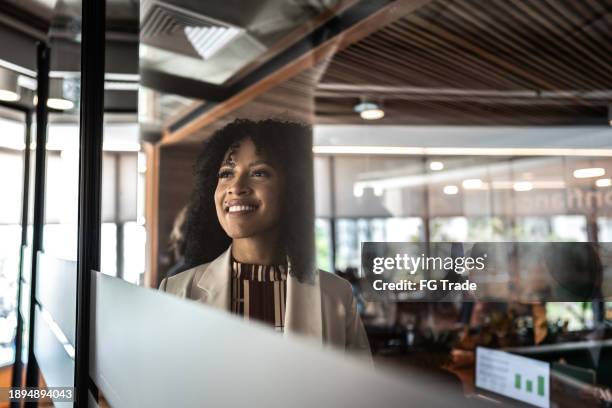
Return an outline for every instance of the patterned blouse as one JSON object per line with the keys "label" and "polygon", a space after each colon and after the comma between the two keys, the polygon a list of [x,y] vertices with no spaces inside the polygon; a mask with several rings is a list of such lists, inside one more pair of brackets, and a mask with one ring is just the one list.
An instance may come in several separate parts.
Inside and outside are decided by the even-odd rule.
{"label": "patterned blouse", "polygon": [[256,320],[272,326],[276,331],[283,332],[284,326],[286,295],[287,268],[283,265],[257,265],[241,263],[232,259],[231,300],[231,309],[232,313],[243,316],[245,320]]}

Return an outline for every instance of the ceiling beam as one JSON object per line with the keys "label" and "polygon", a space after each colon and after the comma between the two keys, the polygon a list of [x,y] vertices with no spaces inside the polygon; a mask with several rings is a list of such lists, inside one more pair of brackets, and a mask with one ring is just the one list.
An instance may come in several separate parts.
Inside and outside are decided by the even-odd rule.
{"label": "ceiling beam", "polygon": [[[271,69],[267,64],[251,76],[236,84],[236,92],[230,97],[222,102],[213,105],[208,109],[202,109],[202,113],[195,117],[188,123],[175,130],[165,129],[161,144],[174,144],[183,141],[193,133],[217,120],[252,100],[259,95],[280,84],[303,71],[312,67],[350,45],[389,24],[429,3],[432,0],[399,0],[388,2],[380,2],[370,0],[361,2],[340,15],[312,33],[311,39],[307,37],[305,42],[298,43],[291,49],[269,62],[276,69]],[[323,41],[315,42],[315,46],[309,46],[323,34]],[[362,14],[355,14],[356,8]],[[334,34],[326,38],[330,31]],[[291,59],[285,61],[290,55]]]}

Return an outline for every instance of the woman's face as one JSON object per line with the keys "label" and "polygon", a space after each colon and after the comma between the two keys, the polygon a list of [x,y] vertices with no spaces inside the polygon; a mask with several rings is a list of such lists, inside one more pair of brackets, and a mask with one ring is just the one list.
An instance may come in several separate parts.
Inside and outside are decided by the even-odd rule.
{"label": "woman's face", "polygon": [[281,198],[283,181],[281,175],[257,149],[252,140],[248,137],[230,148],[226,154],[219,170],[218,181],[215,193],[215,203],[217,215],[221,226],[231,239],[236,239],[260,237],[277,232],[280,221],[281,207]]}

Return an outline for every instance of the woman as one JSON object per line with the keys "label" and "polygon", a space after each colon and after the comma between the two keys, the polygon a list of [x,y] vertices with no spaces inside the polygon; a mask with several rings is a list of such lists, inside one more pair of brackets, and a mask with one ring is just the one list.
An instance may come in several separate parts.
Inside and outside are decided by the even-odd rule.
{"label": "woman", "polygon": [[215,133],[206,143],[195,167],[196,184],[187,219],[186,261],[192,265],[200,265],[162,281],[159,289],[243,316],[244,320],[258,320],[288,335],[299,334],[370,358],[368,341],[348,282],[332,274],[316,270],[313,260],[313,219],[312,166],[310,128],[300,124],[269,119],[264,121],[236,120]]}

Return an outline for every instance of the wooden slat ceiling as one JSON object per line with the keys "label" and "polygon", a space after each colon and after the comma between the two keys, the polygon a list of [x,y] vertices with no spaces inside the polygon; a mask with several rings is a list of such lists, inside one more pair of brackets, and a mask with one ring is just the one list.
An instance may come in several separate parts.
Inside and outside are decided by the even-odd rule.
{"label": "wooden slat ceiling", "polygon": [[[312,69],[303,72],[228,115],[221,125],[236,117],[288,116],[320,124],[443,125],[525,126],[542,125],[607,125],[608,107],[612,102],[612,0],[444,0],[436,0],[342,50]],[[365,122],[354,111],[354,107],[363,97],[382,103],[386,114],[382,120]],[[217,128],[216,123],[193,134],[186,142],[200,141]],[[307,98],[314,98],[314,117],[310,116],[312,107]]]}
{"label": "wooden slat ceiling", "polygon": [[452,1],[436,1],[375,33],[335,55],[320,83],[317,91],[316,112],[318,123],[358,123],[362,121],[352,110],[362,96],[384,103],[386,117],[376,123],[395,124],[475,124],[490,125],[585,124],[606,123],[608,104],[612,103],[612,1],[493,0],[483,1],[456,0]]}

